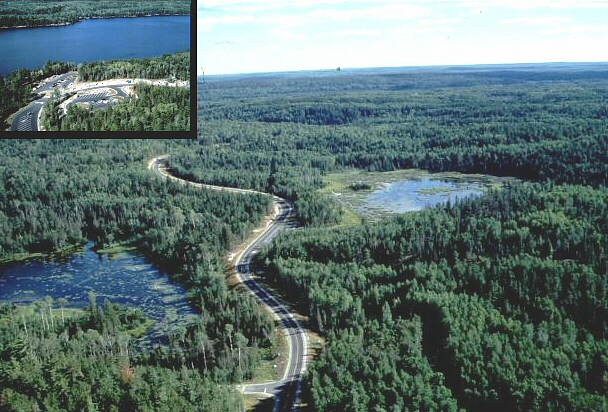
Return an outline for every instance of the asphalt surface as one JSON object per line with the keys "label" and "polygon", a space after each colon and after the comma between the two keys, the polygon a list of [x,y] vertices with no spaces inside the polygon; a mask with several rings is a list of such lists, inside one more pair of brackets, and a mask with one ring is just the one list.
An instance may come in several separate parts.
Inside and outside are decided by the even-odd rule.
{"label": "asphalt surface", "polygon": [[38,131],[37,122],[38,114],[42,107],[45,100],[41,99],[31,103],[23,109],[13,116],[11,127],[11,131]]}
{"label": "asphalt surface", "polygon": [[[128,96],[121,88],[125,86],[134,86],[135,82],[129,82],[125,81],[117,84],[109,85],[103,85],[101,81],[80,90],[76,92],[77,97],[70,101],[67,105],[78,103],[85,103],[89,105],[94,109],[99,108],[119,101],[113,97],[127,98]],[[14,115],[11,124],[10,131],[38,131],[38,124],[37,120],[41,109],[48,97],[42,97],[35,100],[19,111]],[[60,75],[53,76],[33,90],[33,93],[40,94],[51,92],[57,88],[64,94],[68,86],[76,80],[78,73],[73,71]],[[114,90],[115,94],[107,91],[108,89]],[[94,92],[99,89],[99,92]]]}
{"label": "asphalt surface", "polygon": [[[22,109],[14,115],[11,124],[11,131],[38,131],[38,125],[37,121],[39,113],[44,103],[49,98],[43,97],[35,100]],[[41,84],[33,90],[33,93],[41,94],[50,91],[55,88],[67,87],[70,84],[75,80],[76,72],[69,72],[61,75],[51,77],[49,81]],[[67,79],[69,77],[73,77],[75,78]]]}
{"label": "asphalt surface", "polygon": [[[281,198],[273,195],[273,201],[278,211],[275,217],[256,239],[245,248],[236,259],[237,277],[242,284],[270,311],[284,333],[288,343],[289,353],[288,364],[282,378],[276,381],[245,385],[241,387],[242,393],[274,397],[273,412],[296,411],[300,402],[301,382],[302,374],[306,366],[306,353],[307,347],[306,336],[299,323],[294,316],[257,282],[251,277],[250,266],[254,254],[259,250],[260,246],[271,241],[280,231],[297,226],[291,217],[292,207],[288,202]],[[151,160],[148,167],[156,172],[164,178],[168,178],[198,187],[235,193],[266,194],[258,191],[223,187],[190,182],[172,176],[165,171],[162,165],[162,160],[167,156],[162,156]]]}
{"label": "asphalt surface", "polygon": [[[91,104],[94,108],[104,106],[109,102],[111,96],[105,91],[97,93],[93,93],[97,89],[111,89],[116,92],[116,96],[120,96],[124,98],[128,97],[126,93],[122,90],[122,86],[133,85],[133,83],[124,82],[120,84],[108,86],[93,84],[89,87],[78,91],[79,96],[69,104],[86,103]],[[38,131],[38,125],[37,121],[39,113],[47,97],[42,97],[33,101],[14,115],[11,124],[11,131]],[[64,74],[53,76],[33,90],[33,93],[41,94],[51,91],[56,88],[62,89],[67,87],[76,80],[77,72],[69,72]],[[91,94],[80,94],[84,92],[88,92]]]}
{"label": "asphalt surface", "polygon": [[[57,87],[66,87],[73,82],[74,82],[78,72],[70,72],[60,75],[56,75],[52,77],[47,81],[41,84],[40,84],[38,88],[34,89],[34,93],[43,93],[51,90]],[[70,79],[67,77],[74,77]]]}

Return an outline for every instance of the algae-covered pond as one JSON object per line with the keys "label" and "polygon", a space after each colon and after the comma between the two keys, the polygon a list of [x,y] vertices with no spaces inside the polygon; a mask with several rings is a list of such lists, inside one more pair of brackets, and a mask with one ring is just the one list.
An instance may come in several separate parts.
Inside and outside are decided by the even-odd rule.
{"label": "algae-covered pond", "polygon": [[0,266],[0,301],[24,305],[43,299],[48,295],[54,299],[65,298],[68,302],[67,307],[82,308],[88,305],[87,291],[95,291],[98,306],[107,298],[110,302],[139,309],[149,318],[154,321],[147,334],[150,338],[157,338],[188,319],[195,312],[188,303],[182,286],[171,281],[168,275],[158,270],[143,257],[135,253],[120,252],[112,255],[95,253],[91,248],[92,242],[81,248],[78,252],[62,258],[37,258],[22,262]]}
{"label": "algae-covered pond", "polygon": [[516,182],[515,178],[505,178],[479,174],[471,175],[451,172],[447,173],[431,173],[421,170],[412,170],[388,172],[367,172],[358,170],[332,174],[326,176],[327,187],[320,191],[329,195],[347,210],[347,219],[352,223],[359,218],[375,220],[392,214],[416,211],[439,204],[444,204],[449,201],[453,204],[456,200],[480,195],[492,188],[499,188],[507,181]]}

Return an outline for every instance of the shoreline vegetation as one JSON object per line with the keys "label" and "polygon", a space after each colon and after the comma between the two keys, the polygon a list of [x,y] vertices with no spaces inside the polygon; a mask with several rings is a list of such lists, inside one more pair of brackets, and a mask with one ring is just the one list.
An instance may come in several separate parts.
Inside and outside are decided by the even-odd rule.
{"label": "shoreline vegetation", "polygon": [[[0,304],[0,316],[10,319],[5,328],[0,326],[0,409],[27,410],[53,405],[54,410],[136,410],[191,411],[240,410],[241,400],[234,384],[251,378],[263,362],[272,363],[276,357],[272,321],[252,297],[230,290],[225,282],[223,256],[247,237],[267,212],[270,205],[268,197],[197,191],[153,175],[141,165],[154,154],[186,149],[181,141],[141,140],[16,140],[0,141],[0,157],[4,166],[0,171],[0,186],[5,188],[0,197],[0,225],[8,235],[0,240],[0,256],[22,252],[55,250],[75,241],[92,240],[97,251],[127,247],[129,240],[139,239],[136,253],[144,255],[155,267],[166,270],[186,291],[186,298],[199,315],[186,319],[186,325],[170,331],[149,349],[140,346],[132,334],[144,333],[146,321],[134,311],[103,300],[103,304],[91,293],[83,322],[60,321],[49,310],[70,305],[47,299],[38,305],[34,317],[24,319],[13,307]],[[155,395],[167,394],[162,403]]]}
{"label": "shoreline vegetation", "polygon": [[8,30],[26,28],[54,27],[65,26],[75,24],[81,22],[85,20],[94,19],[101,19],[124,18],[152,17],[159,16],[186,16],[191,14],[189,13],[178,13],[174,14],[149,14],[141,15],[119,16],[95,17],[87,17],[79,19],[75,21],[51,24],[33,25],[9,26],[0,26],[0,30]]}
{"label": "shoreline vegetation", "polygon": [[186,0],[160,1],[151,2],[129,1],[105,1],[102,9],[98,1],[1,1],[2,11],[0,18],[0,30],[7,30],[21,28],[46,27],[69,25],[88,19],[149,17],[154,16],[179,16],[190,15],[190,1]]}

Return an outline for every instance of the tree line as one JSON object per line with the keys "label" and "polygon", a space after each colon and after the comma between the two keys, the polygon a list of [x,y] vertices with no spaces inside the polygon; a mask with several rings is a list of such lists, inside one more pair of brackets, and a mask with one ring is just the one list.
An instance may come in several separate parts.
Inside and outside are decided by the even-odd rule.
{"label": "tree line", "polygon": [[113,59],[105,61],[98,61],[82,63],[78,65],[78,74],[81,81],[99,81],[116,78],[134,78],[184,80],[190,80],[190,51],[171,54],[164,54],[158,57],[145,59]]}
{"label": "tree line", "polygon": [[3,11],[0,17],[0,28],[10,28],[24,26],[30,27],[74,23],[86,18],[97,18],[126,17],[152,15],[190,15],[190,2],[185,0],[144,2],[136,1],[43,1],[1,1],[1,7]]}
{"label": "tree line", "polygon": [[[574,75],[573,82],[552,80],[535,81],[524,86],[486,85],[487,79],[481,79],[475,86],[446,88],[440,90],[394,91],[404,79],[399,77],[385,81],[389,90],[362,89],[363,85],[356,83],[352,92],[344,77],[333,86],[339,89],[332,93],[325,90],[327,80],[306,79],[289,83],[284,88],[305,84],[309,89],[291,95],[279,87],[255,80],[242,80],[237,83],[246,95],[251,88],[258,94],[242,103],[230,94],[235,86],[231,81],[205,84],[198,87],[199,115],[205,124],[199,132],[202,139],[229,137],[231,142],[243,133],[257,133],[265,129],[269,135],[259,143],[271,150],[300,151],[330,156],[336,166],[361,168],[372,171],[388,171],[407,168],[514,176],[530,180],[554,180],[558,182],[597,185],[606,185],[607,167],[604,154],[608,151],[606,132],[608,112],[602,90],[607,80],[605,72],[592,80]],[[455,77],[450,75],[428,75],[429,80],[441,85]],[[274,92],[278,98],[268,98]],[[488,78],[493,79],[494,74],[490,72]]]}

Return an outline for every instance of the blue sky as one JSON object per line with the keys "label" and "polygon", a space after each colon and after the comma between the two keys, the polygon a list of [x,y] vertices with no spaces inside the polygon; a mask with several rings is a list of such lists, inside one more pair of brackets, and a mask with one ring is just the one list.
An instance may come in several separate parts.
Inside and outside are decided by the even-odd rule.
{"label": "blue sky", "polygon": [[608,61],[608,0],[488,0],[484,1],[332,0],[197,0],[198,74],[203,66],[206,74],[221,74],[341,68],[370,67],[540,62]]}

